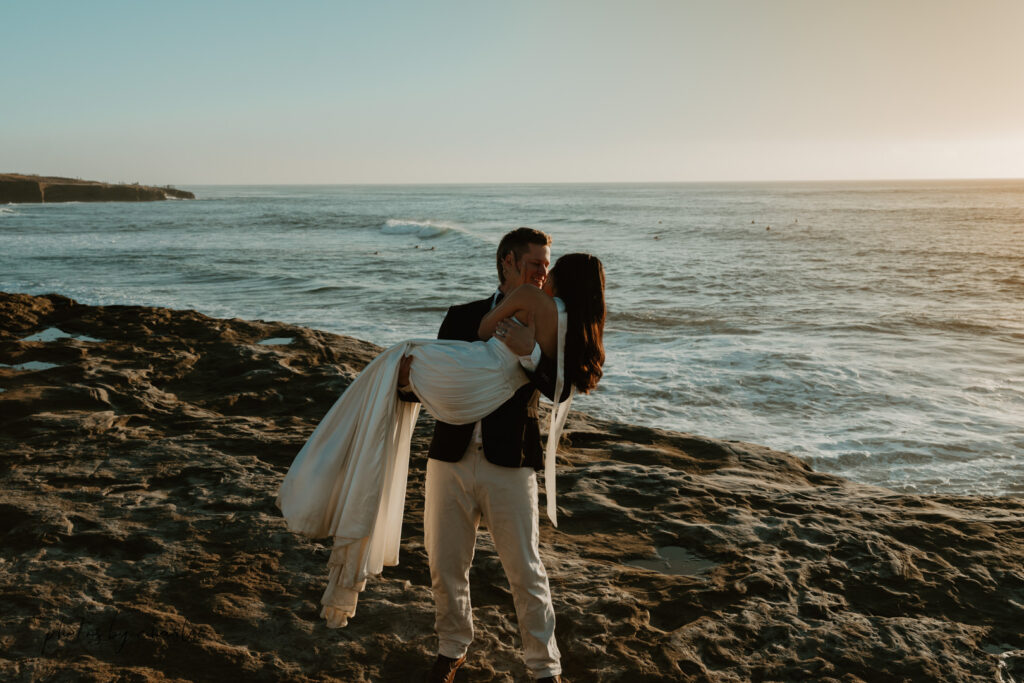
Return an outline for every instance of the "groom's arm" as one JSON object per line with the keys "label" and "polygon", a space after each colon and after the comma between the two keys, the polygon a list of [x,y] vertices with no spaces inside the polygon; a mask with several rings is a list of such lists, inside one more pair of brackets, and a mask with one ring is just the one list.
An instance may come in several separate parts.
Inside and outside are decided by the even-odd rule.
{"label": "groom's arm", "polygon": [[[542,353],[541,360],[537,365],[537,369],[532,372],[524,367],[524,370],[534,386],[542,392],[548,399],[553,400],[557,375],[557,364],[555,359],[548,357]],[[560,400],[564,401],[569,397],[572,387],[569,382],[565,382]]]}
{"label": "groom's arm", "polygon": [[397,389],[398,397],[402,400],[408,402],[419,402],[418,398],[409,385],[409,373],[411,364],[413,360],[411,356],[403,356],[400,362]]}
{"label": "groom's arm", "polygon": [[[535,340],[535,329],[531,326],[510,325],[505,328],[505,335],[503,340],[509,348],[520,357],[520,364],[533,385],[545,395],[548,399],[553,400],[557,375],[557,366],[556,359],[549,357],[541,352]],[[571,385],[566,381],[560,401],[566,400],[571,392]],[[535,360],[539,354],[539,361]]]}
{"label": "groom's arm", "polygon": [[[406,356],[401,359],[398,382],[397,392],[400,399],[409,402],[419,402],[419,399],[409,385],[409,372],[412,361],[412,356]],[[437,337],[439,339],[460,339],[461,337],[455,323],[456,316],[452,315],[452,308],[449,308],[439,330]]]}

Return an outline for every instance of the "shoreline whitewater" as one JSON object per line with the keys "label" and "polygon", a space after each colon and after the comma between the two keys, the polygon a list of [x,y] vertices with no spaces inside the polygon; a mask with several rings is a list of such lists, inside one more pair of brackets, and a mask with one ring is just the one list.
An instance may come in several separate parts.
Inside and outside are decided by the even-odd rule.
{"label": "shoreline whitewater", "polygon": [[[422,533],[423,471],[431,420],[421,420],[414,441],[400,564],[371,581],[348,628],[330,631],[318,617],[328,546],[288,532],[273,503],[278,484],[305,438],[351,379],[381,349],[367,342],[282,323],[213,318],[191,311],[131,306],[86,307],[64,297],[0,293],[0,442],[4,496],[0,673],[5,680],[131,680],[385,681],[419,677],[434,658],[433,611]],[[559,529],[542,523],[541,549],[551,580],[565,675],[569,681],[1011,681],[1024,679],[1024,499],[977,496],[908,495],[820,473],[792,455],[753,445],[571,415],[559,455]],[[511,596],[488,534],[482,530],[471,578],[477,635],[459,681],[525,681]]]}

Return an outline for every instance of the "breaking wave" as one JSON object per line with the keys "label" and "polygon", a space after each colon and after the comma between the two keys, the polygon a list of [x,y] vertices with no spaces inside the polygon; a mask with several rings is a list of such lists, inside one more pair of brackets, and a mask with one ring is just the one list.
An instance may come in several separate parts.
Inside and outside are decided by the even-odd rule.
{"label": "breaking wave", "polygon": [[385,234],[402,235],[407,234],[416,236],[420,238],[433,238],[441,236],[452,231],[459,231],[458,227],[451,223],[440,221],[421,221],[402,219],[387,219],[381,228],[381,232]]}

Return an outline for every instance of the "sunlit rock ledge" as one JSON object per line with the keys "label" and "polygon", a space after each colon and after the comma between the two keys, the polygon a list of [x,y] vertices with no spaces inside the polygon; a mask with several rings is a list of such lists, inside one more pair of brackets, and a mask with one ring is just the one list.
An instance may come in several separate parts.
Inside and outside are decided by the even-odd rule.
{"label": "sunlit rock ledge", "polygon": [[[318,616],[330,544],[290,534],[274,505],[275,492],[293,457],[325,411],[380,348],[354,339],[277,322],[214,319],[196,312],[128,306],[90,307],[60,296],[0,295],[0,507],[4,608],[0,613],[2,680],[183,680],[368,681],[419,680],[435,656],[434,618],[422,524],[424,460],[432,424],[424,417],[415,433],[400,564],[370,582],[355,616],[345,630],[327,630]],[[910,495],[859,484],[814,470],[794,456],[751,444],[615,423],[573,414],[559,454],[559,528],[542,523],[541,550],[552,584],[565,677],[571,681],[1012,681],[1024,675],[1024,499]],[[471,577],[477,634],[459,681],[527,681],[508,584],[487,532],[481,532]]]}
{"label": "sunlit rock ledge", "polygon": [[126,202],[157,201],[168,199],[195,199],[194,193],[169,187],[155,187],[136,184],[115,184],[69,178],[14,174],[0,174],[0,204],[9,203],[99,202],[108,201]]}

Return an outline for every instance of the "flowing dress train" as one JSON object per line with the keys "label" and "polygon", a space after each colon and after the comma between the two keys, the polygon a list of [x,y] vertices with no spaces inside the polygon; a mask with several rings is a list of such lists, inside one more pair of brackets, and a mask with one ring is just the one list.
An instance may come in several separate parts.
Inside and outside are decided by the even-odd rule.
{"label": "flowing dress train", "polygon": [[[323,616],[330,627],[343,627],[355,613],[358,596],[368,576],[380,574],[383,567],[398,564],[411,438],[421,404],[437,419],[452,424],[470,424],[493,412],[528,381],[516,357],[499,339],[492,338],[486,342],[423,339],[404,341],[386,350],[368,364],[326,414],[294,460],[278,493],[277,501],[290,529],[314,538],[333,536],[328,585],[321,599]],[[555,523],[554,469],[556,444],[573,397],[553,407],[544,462],[548,517]],[[421,403],[402,402],[396,392],[399,364],[405,354],[413,357],[409,381]],[[555,396],[561,396],[564,383],[563,357],[566,317],[563,301],[555,298],[558,309],[558,352]]]}

